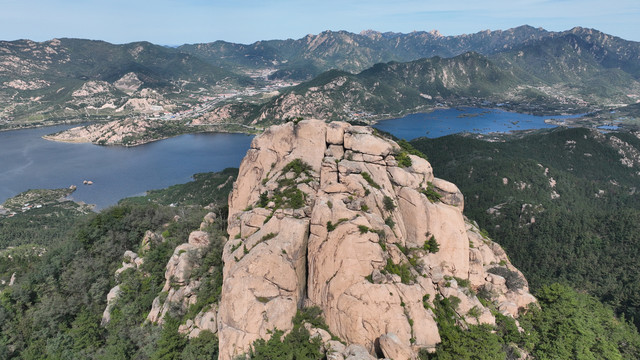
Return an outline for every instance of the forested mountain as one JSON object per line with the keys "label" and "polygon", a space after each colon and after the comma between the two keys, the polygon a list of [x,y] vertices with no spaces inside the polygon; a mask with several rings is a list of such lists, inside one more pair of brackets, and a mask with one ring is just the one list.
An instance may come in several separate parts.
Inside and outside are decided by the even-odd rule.
{"label": "forested mountain", "polygon": [[488,142],[468,136],[453,135],[435,139],[417,139],[411,143],[430,157],[431,162],[438,171],[437,175],[456,183],[465,194],[465,213],[479,223],[497,241],[504,246],[514,264],[520,268],[530,281],[532,287],[537,288],[558,281],[596,296],[602,301],[613,306],[616,312],[640,325],[640,282],[637,258],[640,253],[640,194],[638,188],[640,161],[640,134],[625,132],[601,133],[595,130],[581,129],[554,129],[500,142]]}
{"label": "forested mountain", "polygon": [[428,32],[417,31],[406,34],[400,33],[382,33],[374,31],[364,31],[359,34],[342,31],[326,31],[316,35],[308,35],[301,39],[273,40],[259,41],[249,45],[237,44],[220,41],[210,43],[186,45],[179,47],[181,51],[195,55],[212,64],[224,67],[273,68],[278,70],[273,76],[280,77],[309,78],[331,69],[337,69],[350,72],[359,72],[379,63],[384,63],[393,61],[404,62],[433,57],[454,57],[470,51],[486,55],[490,55],[533,45],[541,41],[573,35],[589,46],[590,51],[597,52],[601,63],[608,68],[621,68],[625,71],[637,72],[640,47],[636,42],[628,41],[591,29],[577,27],[563,32],[550,32],[543,29],[529,26],[521,26],[507,30],[489,31],[453,36],[444,36],[435,31]]}
{"label": "forested mountain", "polygon": [[419,31],[406,34],[400,33],[382,33],[374,31],[364,31],[359,34],[342,31],[326,31],[316,35],[308,35],[301,39],[273,40],[261,41],[248,45],[236,44],[220,41],[202,44],[184,45],[178,48],[182,51],[196,55],[213,64],[220,66],[266,67],[279,69],[273,76],[304,79],[315,76],[324,71],[335,69],[351,72],[359,72],[377,63],[395,61],[404,62],[437,56],[442,57],[452,57],[471,51],[487,54],[498,52],[529,40],[541,39],[552,34],[542,29],[524,26],[502,31],[485,31],[473,34],[454,36],[443,36],[436,31],[429,32]]}
{"label": "forested mountain", "polygon": [[196,57],[165,47],[145,42],[116,45],[105,42],[77,39],[55,39],[50,41],[39,43],[27,40],[9,41],[0,41],[0,122],[13,124],[30,123],[39,120],[58,120],[86,115],[128,115],[134,113],[169,110],[178,104],[176,100],[183,100],[198,89],[251,83],[249,79],[209,64]]}
{"label": "forested mountain", "polygon": [[[564,113],[584,113],[605,107],[611,108],[635,103],[640,97],[640,82],[637,73],[611,67],[600,58],[601,51],[596,51],[578,36],[571,34],[560,37],[546,38],[512,50],[488,56],[470,52],[450,58],[436,57],[403,63],[394,62],[378,64],[357,74],[334,70],[326,72],[289,90],[261,105],[250,105],[227,108],[226,118],[241,118],[268,123],[279,122],[286,118],[307,117],[338,120],[387,118],[407,113],[423,111],[440,106],[500,106],[506,109],[541,114]],[[632,71],[631,66],[623,66]]]}

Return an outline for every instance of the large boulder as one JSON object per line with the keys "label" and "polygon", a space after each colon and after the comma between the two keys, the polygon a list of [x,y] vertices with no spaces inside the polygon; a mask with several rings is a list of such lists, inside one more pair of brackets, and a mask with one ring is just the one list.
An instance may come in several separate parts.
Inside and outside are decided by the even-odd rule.
{"label": "large boulder", "polygon": [[[271,127],[255,139],[240,167],[238,178],[229,197],[228,240],[224,248],[224,279],[217,321],[220,344],[220,359],[228,360],[247,352],[255,339],[269,337],[273,329],[287,331],[293,328],[292,318],[303,305],[320,307],[331,332],[350,345],[329,354],[334,359],[368,359],[381,351],[389,358],[414,359],[419,349],[434,350],[440,338],[430,303],[437,295],[461,297],[460,314],[471,323],[494,323],[493,315],[475,298],[475,290],[488,287],[505,314],[515,315],[513,310],[535,300],[528,292],[526,282],[518,289],[510,289],[496,281],[498,275],[489,273],[493,267],[500,266],[516,272],[498,245],[480,235],[480,231],[462,216],[464,198],[455,185],[434,177],[429,161],[405,153],[395,142],[378,135],[371,128],[309,120]],[[326,350],[340,347],[334,342],[324,341]],[[399,154],[411,161],[397,161]]]}

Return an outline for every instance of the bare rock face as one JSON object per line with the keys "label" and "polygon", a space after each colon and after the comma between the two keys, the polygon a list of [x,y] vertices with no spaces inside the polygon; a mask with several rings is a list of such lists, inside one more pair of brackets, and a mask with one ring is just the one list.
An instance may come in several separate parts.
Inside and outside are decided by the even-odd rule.
{"label": "bare rock face", "polygon": [[[387,356],[398,359],[413,359],[421,347],[432,351],[440,339],[430,304],[436,296],[455,296],[461,299],[457,312],[471,323],[494,323],[495,319],[473,294],[481,289],[497,300],[503,313],[516,316],[517,309],[535,300],[528,292],[526,280],[509,262],[501,248],[481,235],[479,230],[463,217],[463,196],[455,185],[434,177],[431,166],[425,159],[405,153],[395,142],[379,136],[372,128],[310,120],[271,127],[255,139],[240,167],[239,175],[229,199],[228,240],[224,249],[224,280],[217,321],[220,345],[220,359],[231,359],[248,351],[252,342],[259,338],[268,338],[275,328],[285,331],[292,329],[292,318],[302,306],[319,306],[331,332],[350,346],[335,352],[335,358],[368,358],[381,351]],[[327,349],[338,345],[325,343]]]}
{"label": "bare rock face", "polygon": [[379,341],[380,347],[386,358],[397,360],[410,360],[417,359],[411,348],[401,343],[400,339],[393,333],[385,334],[379,337]]}
{"label": "bare rock face", "polygon": [[179,332],[182,334],[186,334],[190,338],[194,338],[199,336],[202,331],[209,331],[213,333],[217,333],[217,307],[218,306],[214,305],[209,308],[204,310],[197,314],[193,320],[187,320],[185,324],[179,326]]}
{"label": "bare rock face", "polygon": [[101,326],[104,326],[110,322],[112,309],[121,293],[121,289],[119,285],[114,286],[109,292],[107,296],[107,305],[103,313],[101,322]]}

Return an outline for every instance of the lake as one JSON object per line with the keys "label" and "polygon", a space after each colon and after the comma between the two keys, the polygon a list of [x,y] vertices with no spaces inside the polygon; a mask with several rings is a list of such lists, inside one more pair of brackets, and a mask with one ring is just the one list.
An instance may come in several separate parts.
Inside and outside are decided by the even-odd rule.
{"label": "lake", "polygon": [[[188,182],[194,173],[217,171],[230,167],[238,167],[250,145],[253,136],[241,134],[196,134],[184,135],[131,148],[115,146],[99,146],[91,144],[75,144],[54,142],[42,139],[41,136],[70,128],[70,125],[52,127],[0,132],[0,204],[9,198],[29,189],[50,188],[65,188],[75,184],[78,188],[72,195],[73,199],[96,205],[98,209],[116,204],[118,200],[126,197],[143,194],[146,190],[164,188],[174,184]],[[83,185],[83,180],[92,180],[94,185]]]}
{"label": "lake", "polygon": [[380,121],[374,126],[379,129],[390,133],[399,138],[410,140],[420,137],[436,138],[447,135],[463,132],[483,133],[500,132],[507,132],[517,130],[551,128],[557,126],[543,122],[547,119],[559,120],[578,117],[584,115],[544,116],[538,116],[504,111],[499,109],[463,108],[440,109],[427,113],[421,113],[409,115],[400,118]]}
{"label": "lake", "polygon": [[[97,205],[98,209],[113,205],[122,198],[143,194],[146,190],[164,188],[174,184],[188,182],[195,173],[217,171],[230,167],[238,167],[248,148],[253,137],[242,134],[200,134],[184,135],[131,148],[98,146],[91,144],[74,144],[53,142],[42,139],[41,136],[67,129],[70,125],[0,132],[0,203],[28,189],[68,187],[75,184],[78,188],[71,196],[76,200]],[[424,136],[432,138],[465,131],[482,133],[554,127],[544,122],[546,118],[562,119],[570,116],[545,117],[514,113],[491,109],[462,108],[458,109],[444,109],[379,122],[376,127],[408,140]],[[83,185],[83,180],[92,180],[94,185]]]}

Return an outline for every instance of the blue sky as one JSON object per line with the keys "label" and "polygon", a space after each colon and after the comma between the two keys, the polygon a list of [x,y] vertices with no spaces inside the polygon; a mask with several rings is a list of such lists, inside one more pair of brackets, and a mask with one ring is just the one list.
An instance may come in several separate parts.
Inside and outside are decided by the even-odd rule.
{"label": "blue sky", "polygon": [[42,41],[57,37],[70,37],[96,39],[117,43],[145,40],[159,44],[173,45],[221,40],[243,43],[249,43],[259,40],[297,38],[327,30],[344,30],[356,32],[366,29],[382,31],[406,32],[437,29],[444,35],[456,35],[488,29],[499,30],[526,24],[555,31],[566,30],[576,26],[589,27],[630,40],[640,41],[640,0],[504,0],[488,1],[466,0],[459,1],[405,0],[314,0],[127,0],[0,0],[0,40],[28,39]]}

